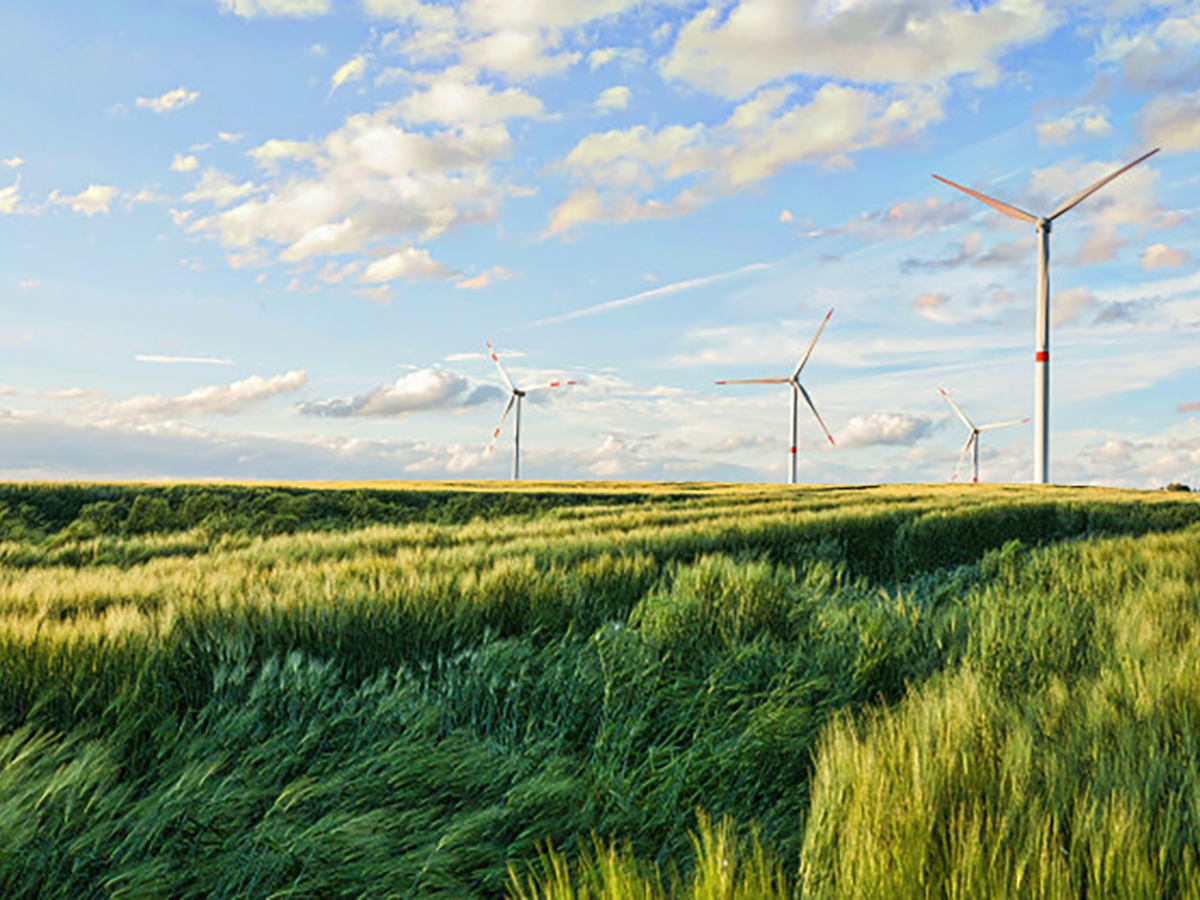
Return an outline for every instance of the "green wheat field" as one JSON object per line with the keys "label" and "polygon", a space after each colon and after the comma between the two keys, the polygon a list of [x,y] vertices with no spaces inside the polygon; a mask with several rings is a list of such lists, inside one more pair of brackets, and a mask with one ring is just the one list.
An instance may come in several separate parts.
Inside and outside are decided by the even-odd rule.
{"label": "green wheat field", "polygon": [[536,484],[521,485],[0,485],[0,896],[7,898],[714,898],[1200,898],[1200,497],[1180,493],[986,486],[811,487]]}

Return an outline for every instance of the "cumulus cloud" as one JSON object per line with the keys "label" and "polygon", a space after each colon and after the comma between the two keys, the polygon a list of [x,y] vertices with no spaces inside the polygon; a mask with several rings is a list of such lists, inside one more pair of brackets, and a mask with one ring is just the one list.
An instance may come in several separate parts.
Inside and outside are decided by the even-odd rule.
{"label": "cumulus cloud", "polygon": [[949,0],[913,0],[901,3],[796,3],[792,0],[741,0],[731,8],[713,4],[695,15],[681,30],[670,54],[661,67],[664,75],[723,96],[743,96],[762,85],[793,75],[837,78],[860,83],[927,84],[958,74],[972,75],[979,83],[990,83],[1000,75],[999,60],[1006,52],[1046,37],[1061,19],[1043,0],[1000,0],[983,6],[958,4]]}
{"label": "cumulus cloud", "polygon": [[52,204],[69,206],[74,212],[90,217],[100,213],[108,213],[111,204],[120,193],[118,188],[108,185],[90,185],[77,195],[62,195],[57,191],[53,191],[48,198]]}
{"label": "cumulus cloud", "polygon": [[1068,324],[1077,320],[1085,313],[1094,309],[1098,306],[1098,302],[1088,288],[1081,286],[1055,292],[1051,298],[1051,323],[1056,326]]}
{"label": "cumulus cloud", "polygon": [[1157,20],[1152,17],[1134,17],[1132,28],[1108,27],[1101,34],[1095,57],[1100,64],[1116,64],[1124,80],[1140,91],[1162,91],[1194,84],[1200,75],[1200,57],[1195,52],[1200,43],[1200,11],[1189,15],[1167,16]]}
{"label": "cumulus cloud", "polygon": [[404,120],[414,124],[437,123],[455,126],[476,126],[493,125],[517,118],[537,118],[544,114],[542,101],[521,88],[509,87],[498,91],[494,85],[479,82],[473,73],[461,69],[453,68],[431,76],[421,76],[422,89],[415,91],[398,101],[394,108]]}
{"label": "cumulus cloud", "polygon": [[234,14],[244,18],[267,17],[307,17],[326,14],[331,10],[332,0],[218,0],[218,5],[222,12]]}
{"label": "cumulus cloud", "polygon": [[[509,189],[494,182],[493,165],[511,153],[511,138],[503,124],[468,126],[423,134],[397,125],[400,111],[392,105],[374,113],[354,115],[315,146],[311,159],[283,169],[259,189],[250,184],[238,185],[227,175],[213,176],[213,188],[236,188],[239,200],[258,190],[264,194],[193,222],[192,231],[213,235],[227,250],[243,253],[275,247],[282,261],[297,262],[314,257],[358,253],[381,241],[430,240],[453,226],[492,219]],[[199,189],[186,199],[196,201],[207,193]],[[376,265],[375,273],[388,266]]]}
{"label": "cumulus cloud", "polygon": [[947,201],[936,198],[929,198],[922,201],[904,201],[885,208],[865,212],[846,223],[818,234],[843,234],[883,241],[905,239],[942,230],[967,220],[973,211],[961,201]]}
{"label": "cumulus cloud", "polygon": [[[791,89],[768,89],[735,108],[726,121],[717,125],[670,125],[654,131],[644,125],[588,135],[572,149],[560,166],[582,184],[553,211],[548,233],[557,234],[590,220],[623,222],[684,215],[718,197],[740,192],[796,164],[810,163],[834,170],[851,166],[849,153],[907,142],[942,117],[943,87],[896,88],[883,93],[828,83],[819,88],[808,102],[793,102]],[[665,185],[678,185],[673,198],[658,199]]]}
{"label": "cumulus cloud", "polygon": [[1137,126],[1147,144],[1161,147],[1166,152],[1188,152],[1200,149],[1200,90],[1189,93],[1172,93],[1155,97],[1145,104],[1137,118]]}
{"label": "cumulus cloud", "polygon": [[956,252],[950,256],[936,259],[907,258],[899,266],[905,272],[928,270],[951,270],[966,266],[983,269],[1007,266],[1015,262],[1028,261],[1034,248],[1034,238],[1026,238],[1015,241],[1001,243],[985,247],[983,239],[979,232],[971,231],[962,239]]}
{"label": "cumulus cloud", "polygon": [[631,90],[625,86],[614,86],[604,90],[594,102],[594,108],[602,112],[610,112],[625,109],[629,104],[631,97]]}
{"label": "cumulus cloud", "polygon": [[718,454],[733,453],[749,449],[757,449],[779,447],[784,444],[781,440],[760,435],[735,435],[726,437],[709,447],[707,451]]}
{"label": "cumulus cloud", "polygon": [[509,272],[502,266],[496,266],[486,270],[478,275],[470,278],[461,280],[455,284],[455,288],[467,290],[477,290],[485,288],[495,282],[508,280],[513,277],[513,273]]}
{"label": "cumulus cloud", "polygon": [[451,275],[442,264],[433,259],[427,250],[411,247],[406,247],[369,264],[358,280],[367,284],[388,282],[401,278],[412,280],[445,278]]}
{"label": "cumulus cloud", "polygon": [[17,212],[20,199],[19,190],[20,180],[5,188],[0,188],[0,214],[10,215]]}
{"label": "cumulus cloud", "polygon": [[178,110],[190,105],[196,101],[200,95],[198,91],[185,89],[183,86],[155,97],[147,98],[141,97],[137,98],[136,105],[141,108],[147,108],[157,114],[162,114]]}
{"label": "cumulus cloud", "polygon": [[504,392],[492,385],[473,385],[468,378],[437,368],[427,368],[403,375],[394,384],[377,388],[367,393],[348,398],[334,398],[305,402],[299,408],[304,415],[339,418],[363,416],[401,417],[415,412],[460,410],[503,397]]}
{"label": "cumulus cloud", "polygon": [[143,395],[104,406],[98,413],[98,418],[106,422],[154,419],[165,419],[209,415],[236,415],[269,398],[299,390],[307,384],[307,374],[302,370],[294,370],[281,375],[265,378],[257,375],[225,385],[204,386],[179,397],[168,397],[160,395]]}
{"label": "cumulus cloud", "polygon": [[883,445],[911,446],[929,435],[932,429],[932,419],[926,416],[917,416],[901,413],[878,412],[865,416],[854,416],[837,434],[838,445],[844,448]]}
{"label": "cumulus cloud", "polygon": [[1104,137],[1113,131],[1107,111],[1095,106],[1088,105],[1077,108],[1058,118],[1044,121],[1038,124],[1036,129],[1039,142],[1044,145],[1062,145],[1086,138]]}
{"label": "cumulus cloud", "polygon": [[203,172],[199,181],[194,188],[183,196],[184,200],[191,203],[210,202],[218,207],[224,207],[259,190],[252,182],[237,183],[231,176],[216,169],[210,168]]}
{"label": "cumulus cloud", "polygon": [[21,167],[25,162],[25,160],[19,157],[16,156],[8,158],[0,159],[0,165],[3,165],[8,168],[15,169]]}
{"label": "cumulus cloud", "polygon": [[1146,248],[1141,257],[1141,263],[1144,269],[1149,270],[1168,267],[1178,267],[1184,265],[1188,259],[1188,255],[1184,250],[1172,248],[1162,243],[1156,243]]}
{"label": "cumulus cloud", "polygon": [[171,162],[170,169],[173,171],[183,173],[195,170],[199,164],[198,158],[194,155],[176,154]]}

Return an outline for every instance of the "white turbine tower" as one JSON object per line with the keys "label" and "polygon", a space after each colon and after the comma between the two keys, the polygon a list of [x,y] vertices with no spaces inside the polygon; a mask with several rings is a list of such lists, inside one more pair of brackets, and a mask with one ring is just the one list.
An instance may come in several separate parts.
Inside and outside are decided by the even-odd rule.
{"label": "white turbine tower", "polygon": [[516,409],[514,432],[514,445],[513,480],[520,480],[520,447],[521,401],[530,392],[571,385],[576,385],[577,381],[555,381],[525,389],[518,388],[513,382],[504,368],[491,344],[487,342],[486,346],[491,357],[501,374],[510,391],[510,396],[498,424],[495,429],[492,440],[487,449],[488,454],[493,451],[505,420],[515,405]]}
{"label": "white turbine tower", "polygon": [[961,453],[951,480],[956,482],[959,470],[968,453],[973,450],[973,483],[979,483],[979,436],[981,432],[1012,425],[1029,423],[1030,418],[1000,422],[976,427],[953,400],[948,392],[942,387],[939,391],[970,431],[970,435]]}
{"label": "white turbine tower", "polygon": [[1049,296],[1050,233],[1053,221],[1067,212],[1126,171],[1158,152],[1157,148],[1124,166],[1066,200],[1046,217],[1039,217],[936,175],[932,177],[977,199],[1009,217],[1035,224],[1039,239],[1038,272],[1038,300],[1036,326],[1035,367],[1034,483],[1046,484],[1049,480]]}
{"label": "white turbine tower", "polygon": [[789,453],[790,457],[789,484],[795,484],[797,477],[798,411],[799,398],[802,396],[826,435],[830,443],[836,446],[833,436],[830,434],[805,388],[800,383],[799,376],[810,356],[816,343],[833,312],[832,308],[824,319],[800,360],[794,372],[789,377],[762,378],[716,381],[718,385],[737,384],[791,384],[792,396]]}

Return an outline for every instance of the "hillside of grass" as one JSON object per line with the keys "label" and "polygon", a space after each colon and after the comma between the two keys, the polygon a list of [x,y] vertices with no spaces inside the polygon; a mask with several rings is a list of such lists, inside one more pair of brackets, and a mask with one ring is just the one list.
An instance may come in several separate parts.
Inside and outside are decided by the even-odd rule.
{"label": "hillside of grass", "polygon": [[1053,488],[899,486],[851,488],[534,485],[331,486],[324,485],[0,485],[0,897],[980,897],[1192,897],[1200,891],[1200,498],[1177,494]]}

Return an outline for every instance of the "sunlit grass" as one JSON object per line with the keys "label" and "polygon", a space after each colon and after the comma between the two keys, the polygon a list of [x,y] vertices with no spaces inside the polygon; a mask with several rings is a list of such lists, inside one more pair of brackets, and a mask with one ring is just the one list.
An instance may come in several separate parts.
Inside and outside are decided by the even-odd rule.
{"label": "sunlit grass", "polygon": [[[1200,498],[1163,493],[999,486],[822,487],[445,483],[229,487],[246,518],[199,516],[191,486],[147,486],[164,529],[138,530],[107,513],[68,519],[97,498],[129,510],[141,487],[11,488],[24,507],[0,544],[0,896],[142,896],[765,897],[1196,896],[1200,809]],[[296,519],[291,504],[321,512],[313,524]]]}

